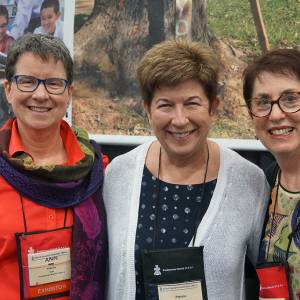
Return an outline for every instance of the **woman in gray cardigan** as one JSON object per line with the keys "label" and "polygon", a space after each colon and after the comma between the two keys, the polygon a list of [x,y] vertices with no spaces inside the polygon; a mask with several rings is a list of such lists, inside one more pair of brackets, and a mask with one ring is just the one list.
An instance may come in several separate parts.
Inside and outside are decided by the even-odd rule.
{"label": "woman in gray cardigan", "polygon": [[[230,299],[245,299],[244,278],[244,261],[247,252],[252,263],[256,263],[261,230],[269,191],[262,171],[254,165],[230,150],[222,147],[207,138],[212,121],[219,103],[217,95],[218,70],[219,64],[211,49],[196,42],[167,41],[155,46],[147,52],[138,67],[138,76],[142,92],[144,108],[155,135],[156,139],[114,159],[107,168],[104,189],[104,196],[108,217],[109,247],[109,271],[108,300],[159,299],[174,299],[183,296],[187,299],[207,299],[211,300]],[[195,277],[187,272],[172,279],[161,280],[169,271],[189,269],[179,263],[189,256],[185,250],[192,246],[203,251],[203,258],[199,254],[199,269],[203,268],[203,274]],[[151,253],[144,250],[163,249],[159,254],[163,258],[160,262],[170,263],[174,253],[178,252],[180,258],[175,261],[175,267],[164,268],[158,263],[153,263],[153,268],[147,269],[146,261],[155,261]],[[177,279],[181,276],[187,276],[184,281]]]}

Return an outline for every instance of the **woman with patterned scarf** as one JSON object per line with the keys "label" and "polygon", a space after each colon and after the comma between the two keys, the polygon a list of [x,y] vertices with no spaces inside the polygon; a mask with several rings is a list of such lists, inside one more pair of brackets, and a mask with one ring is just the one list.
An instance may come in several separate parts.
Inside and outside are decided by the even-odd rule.
{"label": "woman with patterned scarf", "polygon": [[70,299],[104,299],[104,286],[107,250],[106,227],[106,218],[101,193],[103,178],[102,156],[96,145],[89,142],[87,133],[78,129],[72,130],[63,119],[72,96],[73,64],[69,51],[60,39],[43,35],[25,35],[14,44],[8,53],[4,86],[7,99],[16,117],[7,121],[0,131],[0,290],[2,299],[45,299],[49,298]]}

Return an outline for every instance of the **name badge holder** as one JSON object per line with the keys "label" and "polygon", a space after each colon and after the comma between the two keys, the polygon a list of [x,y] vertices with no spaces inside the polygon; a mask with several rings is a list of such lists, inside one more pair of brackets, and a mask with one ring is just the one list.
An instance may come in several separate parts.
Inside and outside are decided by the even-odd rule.
{"label": "name badge holder", "polygon": [[71,252],[72,226],[66,227],[67,208],[65,212],[64,224],[63,227],[52,230],[33,231],[31,232],[27,231],[27,227],[23,204],[23,200],[21,196],[21,200],[25,232],[16,232],[15,234],[17,249],[20,283],[20,300],[37,299],[45,299],[62,297],[69,295],[70,288],[71,268]]}
{"label": "name badge holder", "polygon": [[197,247],[161,250],[146,250],[142,253],[143,271],[145,291],[145,299],[150,300],[176,300],[180,299],[191,300],[207,300],[207,295],[204,270],[203,255],[203,246]]}
{"label": "name badge holder", "polygon": [[289,292],[288,275],[288,267],[287,263],[283,263],[279,262],[278,263],[272,262],[274,263],[267,263],[260,265],[258,265],[256,269],[258,277],[259,277],[260,285],[259,299],[262,300],[268,299],[279,300],[289,300],[290,298]]}
{"label": "name badge holder", "polygon": [[[158,211],[160,196],[160,181],[159,179],[161,163],[161,148],[159,154],[158,179],[158,193],[156,209],[156,219],[154,229],[153,246],[153,250],[143,250],[142,255],[142,261],[145,292],[145,300],[176,300],[180,299],[191,300],[207,300],[207,293],[204,268],[203,251],[203,246],[198,247],[194,247],[195,237],[199,224],[199,219],[202,212],[203,214],[203,207],[201,207],[196,214],[196,219],[194,231],[195,232],[192,243],[193,247],[170,249],[155,249],[156,245],[156,233],[158,226],[158,219],[159,211]],[[209,160],[209,149],[207,144],[207,156],[206,165],[203,182],[203,187],[201,191],[201,198],[205,197],[205,186]]]}
{"label": "name badge holder", "polygon": [[[289,269],[288,260],[289,252],[292,240],[294,235],[300,228],[300,223],[299,221],[296,227],[289,235],[288,238],[289,240],[286,252],[285,261],[283,262],[269,262],[258,265],[256,269],[257,274],[259,279],[260,285],[259,299],[262,300],[268,299],[279,300],[291,300],[289,282]],[[275,203],[274,207],[272,220],[271,225],[271,229],[273,226],[274,218],[277,204],[278,200],[278,187],[277,187],[275,199]],[[270,235],[267,251],[267,256],[268,258],[271,239]],[[278,186],[279,186],[281,174],[279,169],[278,180]]]}

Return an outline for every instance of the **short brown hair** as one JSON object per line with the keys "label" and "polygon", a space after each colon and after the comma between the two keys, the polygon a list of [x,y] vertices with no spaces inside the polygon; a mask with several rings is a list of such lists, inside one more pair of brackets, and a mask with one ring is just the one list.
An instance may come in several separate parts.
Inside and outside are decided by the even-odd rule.
{"label": "short brown hair", "polygon": [[155,89],[162,85],[173,86],[190,79],[198,80],[202,86],[210,102],[217,96],[218,88],[218,82],[219,68],[220,64],[212,49],[198,42],[191,42],[179,40],[168,40],[156,45],[145,53],[138,66],[137,73],[143,99],[150,106]]}
{"label": "short brown hair", "polygon": [[244,71],[243,78],[243,96],[249,108],[249,101],[252,97],[254,84],[255,80],[264,72],[268,72],[270,73],[291,76],[291,75],[296,76],[300,82],[300,51],[293,49],[277,49],[268,52],[251,63],[248,66]]}
{"label": "short brown hair", "polygon": [[8,52],[5,71],[6,79],[11,82],[12,79],[15,74],[15,67],[21,55],[25,53],[32,53],[32,54],[40,57],[44,61],[46,61],[53,57],[57,61],[61,61],[63,65],[66,72],[68,82],[72,85],[73,79],[73,61],[71,57],[70,53],[68,49],[65,45],[63,41],[56,37],[50,35],[34,34],[28,33],[23,36],[13,43]]}

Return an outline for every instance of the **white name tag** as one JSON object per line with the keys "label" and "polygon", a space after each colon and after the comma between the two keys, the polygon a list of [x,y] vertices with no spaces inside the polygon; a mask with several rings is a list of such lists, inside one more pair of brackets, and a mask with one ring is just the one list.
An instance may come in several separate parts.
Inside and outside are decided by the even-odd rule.
{"label": "white name tag", "polygon": [[194,281],[190,282],[186,282],[173,284],[164,284],[158,285],[158,290],[159,300],[203,300],[201,282],[199,281]]}
{"label": "white name tag", "polygon": [[63,248],[59,249],[56,249],[34,253],[29,253],[28,256],[29,280],[30,286],[35,286],[52,282],[67,280],[71,278],[71,267],[70,252],[70,248]]}

